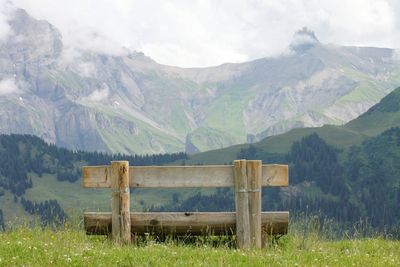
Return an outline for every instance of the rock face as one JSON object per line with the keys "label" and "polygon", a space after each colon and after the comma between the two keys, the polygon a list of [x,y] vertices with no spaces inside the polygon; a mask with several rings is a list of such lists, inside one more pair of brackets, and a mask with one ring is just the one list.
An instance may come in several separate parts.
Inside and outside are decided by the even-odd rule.
{"label": "rock face", "polygon": [[183,151],[193,153],[249,141],[253,142],[267,136],[282,133],[297,127],[319,126],[323,124],[342,124],[358,116],[381,99],[400,83],[400,59],[398,51],[389,49],[329,46],[321,44],[313,32],[304,27],[294,35],[290,53],[279,57],[262,59],[239,64],[225,64],[215,67],[186,69],[158,64],[140,52],[131,52],[118,56],[81,51],[72,56],[63,45],[62,37],[58,30],[46,21],[33,19],[23,10],[17,10],[8,21],[13,34],[0,42],[0,133],[27,133],[37,135],[47,141],[66,148],[129,153],[157,153]]}

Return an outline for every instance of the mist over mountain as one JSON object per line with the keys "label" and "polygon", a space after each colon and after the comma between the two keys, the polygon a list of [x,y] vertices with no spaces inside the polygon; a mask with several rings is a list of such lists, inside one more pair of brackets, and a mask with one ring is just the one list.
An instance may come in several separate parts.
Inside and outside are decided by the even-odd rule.
{"label": "mist over mountain", "polygon": [[10,34],[0,42],[0,133],[26,133],[36,135],[51,143],[72,149],[143,154],[184,151],[191,153],[224,147],[239,143],[252,142],[296,128],[346,123],[366,111],[400,83],[400,62],[397,50],[383,48],[349,47],[322,44],[310,29],[304,28],[295,33],[287,54],[238,64],[227,64],[205,68],[180,68],[159,64],[142,53],[120,48],[125,52],[118,55],[72,50],[64,45],[62,34],[47,21],[34,19],[22,9],[17,9],[9,18]]}

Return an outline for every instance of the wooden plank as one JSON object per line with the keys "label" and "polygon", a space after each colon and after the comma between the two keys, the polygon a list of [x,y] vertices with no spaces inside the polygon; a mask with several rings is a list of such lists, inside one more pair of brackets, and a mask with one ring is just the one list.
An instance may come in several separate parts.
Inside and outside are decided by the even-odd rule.
{"label": "wooden plank", "polygon": [[[162,234],[191,235],[213,234],[218,235],[222,234],[229,235],[235,234],[236,230],[236,216],[235,212],[130,212],[131,224],[131,232],[142,235],[146,233]],[[87,234],[108,234],[112,232],[111,219],[111,212],[84,212],[84,226]],[[277,235],[286,234],[288,230],[289,212],[282,212],[277,211],[273,212],[261,212],[262,230],[268,233]]]}
{"label": "wooden plank", "polygon": [[237,245],[239,249],[250,249],[250,226],[249,211],[248,188],[248,182],[247,171],[246,160],[235,160],[234,163],[235,194],[236,220],[236,233]]}
{"label": "wooden plank", "polygon": [[130,244],[131,238],[130,204],[129,179],[129,165],[128,161],[111,161],[111,176],[112,198],[112,239],[119,243]]}
{"label": "wooden plank", "polygon": [[248,191],[249,213],[250,235],[250,244],[251,248],[261,248],[261,214],[261,188],[262,166],[262,160],[247,160],[246,164],[248,183]]}
{"label": "wooden plank", "polygon": [[262,186],[272,186],[270,187],[277,186],[288,186],[289,184],[289,174],[288,165],[272,164],[267,164],[262,166]]}
{"label": "wooden plank", "polygon": [[177,188],[184,187],[188,188],[205,187],[220,187],[233,186],[233,167],[228,165],[216,165],[214,166],[138,166],[133,167],[135,171],[135,176],[130,185],[136,188]]}
{"label": "wooden plank", "polygon": [[111,170],[110,166],[86,166],[82,167],[82,187],[87,188],[110,188],[111,186]]}
{"label": "wooden plank", "polygon": [[[138,166],[130,167],[130,188],[184,188],[217,187],[230,187],[234,186],[233,169],[233,165],[212,165],[208,166]],[[83,169],[83,181],[82,186],[86,188],[111,188],[111,182],[110,166],[85,166]],[[263,165],[262,170],[262,186],[288,186],[288,165]],[[135,177],[132,176],[135,172]]]}

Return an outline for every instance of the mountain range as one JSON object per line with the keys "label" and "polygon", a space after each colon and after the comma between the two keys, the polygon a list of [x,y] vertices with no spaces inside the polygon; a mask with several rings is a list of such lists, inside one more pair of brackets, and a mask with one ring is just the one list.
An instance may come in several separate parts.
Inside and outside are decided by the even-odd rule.
{"label": "mountain range", "polygon": [[[24,135],[0,135],[0,218],[0,230],[3,222],[7,226],[21,220],[15,218],[29,218],[37,216],[45,223],[50,223],[48,218],[77,218],[84,209],[107,211],[110,207],[109,190],[92,190],[81,188],[81,165],[106,165],[112,160],[129,160],[130,165],[195,164],[223,164],[239,158],[260,159],[265,163],[281,163],[289,165],[289,188],[263,188],[263,208],[267,210],[289,210],[293,216],[306,212],[310,214],[319,213],[321,219],[326,218],[353,226],[361,218],[384,231],[394,230],[400,221],[398,206],[400,195],[400,89],[397,88],[365,113],[343,126],[327,126],[312,128],[294,129],[284,134],[268,137],[256,143],[239,145],[228,148],[201,153],[188,157],[184,153],[146,156],[112,155],[101,153],[72,151],[47,144],[37,137]],[[149,210],[209,211],[228,210],[233,208],[234,200],[232,190],[228,188],[220,190],[181,189],[132,190],[131,206],[133,210]],[[400,236],[399,232],[392,233]]]}
{"label": "mountain range", "polygon": [[321,126],[325,124],[341,125],[357,117],[379,101],[400,83],[400,58],[398,49],[340,46],[322,44],[311,30],[304,28],[295,33],[286,53],[279,56],[259,59],[254,61],[203,68],[181,68],[159,64],[142,53],[123,49],[123,53],[116,55],[83,50],[71,50],[65,43],[59,30],[47,21],[35,19],[22,9],[16,9],[8,20],[12,34],[0,42],[0,133],[34,134],[55,145],[75,150],[114,152],[133,154],[148,154],[185,151],[190,154],[246,142],[250,143],[297,128]]}
{"label": "mountain range", "polygon": [[[242,144],[233,146],[226,148],[209,151],[192,155],[186,164],[222,164],[231,162],[246,155],[246,151],[252,151],[252,157],[260,159],[268,159],[274,155],[282,155],[289,152],[293,144],[310,135],[316,134],[329,145],[340,151],[345,151],[354,146],[362,145],[364,141],[381,134],[393,127],[400,127],[400,86],[386,96],[378,103],[356,118],[343,125],[338,126],[332,125],[326,125],[319,127],[309,127],[289,130],[287,133],[267,137],[260,141],[252,144]],[[280,156],[278,160],[284,160]]]}

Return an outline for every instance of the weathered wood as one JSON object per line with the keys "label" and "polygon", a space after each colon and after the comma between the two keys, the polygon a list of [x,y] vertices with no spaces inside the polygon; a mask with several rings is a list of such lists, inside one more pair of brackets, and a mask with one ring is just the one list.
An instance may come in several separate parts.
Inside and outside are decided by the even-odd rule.
{"label": "weathered wood", "polygon": [[112,237],[114,241],[129,244],[131,240],[131,228],[130,207],[129,184],[129,163],[126,161],[111,161],[111,177],[112,199]]}
{"label": "weathered wood", "polygon": [[249,212],[248,189],[248,181],[246,165],[246,160],[235,160],[234,163],[234,169],[235,191],[236,220],[236,232],[237,244],[238,248],[243,249],[250,249],[250,231]]}
{"label": "weathered wood", "polygon": [[107,165],[105,166],[86,166],[82,167],[82,187],[87,188],[110,188],[111,186],[111,167]]}
{"label": "weathered wood", "polygon": [[[138,166],[130,167],[130,188],[185,188],[208,187],[230,187],[234,186],[233,169],[233,165],[212,165],[208,166]],[[111,188],[111,170],[110,166],[85,166],[83,169],[83,179],[82,186],[86,188]],[[288,186],[288,165],[282,165],[272,164],[262,166],[262,186]]]}
{"label": "weathered wood", "polygon": [[[236,233],[236,216],[235,212],[136,212],[130,213],[131,223],[131,232],[142,235],[146,233],[161,234],[194,235],[213,234],[217,235],[221,234],[232,235]],[[87,233],[96,235],[101,234],[108,234],[112,232],[111,219],[111,212],[84,212],[84,227]],[[288,230],[289,212],[262,212],[261,215],[262,228],[264,232],[276,235],[286,234]]]}
{"label": "weathered wood", "polygon": [[287,186],[289,185],[289,176],[288,165],[272,164],[265,164],[267,165],[262,165],[262,186],[272,186],[276,187]]}
{"label": "weathered wood", "polygon": [[250,236],[251,248],[261,248],[261,184],[262,168],[262,164],[261,160],[247,160],[246,164],[247,168],[248,190],[249,212]]}

